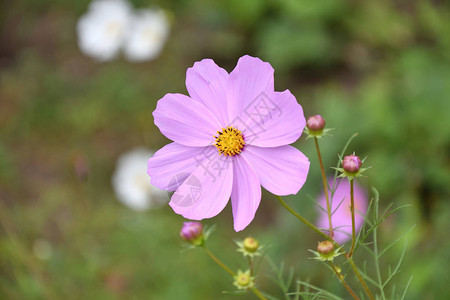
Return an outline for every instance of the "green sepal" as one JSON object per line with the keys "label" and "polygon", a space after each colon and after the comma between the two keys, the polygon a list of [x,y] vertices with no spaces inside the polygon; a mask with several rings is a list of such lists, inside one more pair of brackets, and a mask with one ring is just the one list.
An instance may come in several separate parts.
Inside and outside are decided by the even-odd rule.
{"label": "green sepal", "polygon": [[342,246],[338,248],[337,249],[333,249],[330,253],[324,254],[318,252],[310,249],[307,251],[309,251],[315,255],[316,256],[311,259],[313,259],[321,261],[333,261],[334,259],[335,258],[345,253],[340,251],[342,248]]}

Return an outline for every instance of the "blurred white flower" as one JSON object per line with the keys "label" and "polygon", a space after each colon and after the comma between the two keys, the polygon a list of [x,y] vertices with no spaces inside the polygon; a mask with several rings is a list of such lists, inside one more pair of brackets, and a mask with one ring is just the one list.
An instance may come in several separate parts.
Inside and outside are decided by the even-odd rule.
{"label": "blurred white flower", "polygon": [[169,35],[169,23],[166,14],[160,9],[146,9],[144,10],[140,10],[136,12],[132,19],[124,46],[124,50],[125,56],[128,60],[137,62],[140,61],[151,60],[157,57],[161,51]]}
{"label": "blurred white flower", "polygon": [[157,188],[150,183],[150,178],[147,172],[147,160],[155,154],[146,148],[137,148],[120,156],[117,162],[115,172],[112,178],[112,184],[119,201],[133,210],[143,210],[160,207],[169,201],[167,192]]}
{"label": "blurred white flower", "polygon": [[88,12],[80,18],[77,25],[78,41],[79,46],[82,52],[100,61],[105,61],[113,59],[118,53],[121,48],[126,37],[132,16],[131,6],[124,0],[95,0],[89,4]]}
{"label": "blurred white flower", "polygon": [[90,3],[88,10],[79,20],[77,25],[78,43],[80,48],[83,53],[99,61],[107,61],[116,57],[122,48],[126,58],[131,61],[137,62],[155,59],[161,51],[169,35],[169,23],[166,14],[160,9],[143,9],[134,12],[130,4],[125,0],[95,0]]}

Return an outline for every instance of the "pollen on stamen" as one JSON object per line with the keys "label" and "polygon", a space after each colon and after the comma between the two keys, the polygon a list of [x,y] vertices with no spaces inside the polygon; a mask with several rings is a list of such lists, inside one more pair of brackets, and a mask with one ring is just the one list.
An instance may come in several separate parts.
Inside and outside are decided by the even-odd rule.
{"label": "pollen on stamen", "polygon": [[241,131],[231,126],[226,128],[222,128],[222,131],[217,131],[218,135],[214,136],[217,142],[213,145],[219,150],[219,155],[223,154],[226,156],[233,156],[241,153],[243,148],[245,144],[243,135],[242,135]]}

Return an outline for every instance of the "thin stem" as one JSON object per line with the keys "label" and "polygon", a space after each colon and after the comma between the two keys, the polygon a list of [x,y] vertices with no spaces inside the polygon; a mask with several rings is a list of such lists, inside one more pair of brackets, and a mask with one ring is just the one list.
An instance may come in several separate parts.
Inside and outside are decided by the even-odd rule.
{"label": "thin stem", "polygon": [[213,260],[228,273],[232,276],[236,276],[236,274],[228,267],[223,263],[211,252],[204,246],[202,247],[211,259]]}
{"label": "thin stem", "polygon": [[356,235],[355,234],[355,216],[354,209],[355,211],[354,202],[354,190],[353,179],[351,179],[350,182],[350,189],[351,203],[350,210],[351,208],[352,224],[352,243],[351,248],[347,256],[350,258],[353,254],[355,246]]}
{"label": "thin stem", "polygon": [[330,265],[332,269],[333,270],[340,281],[346,289],[351,295],[355,300],[360,300],[360,298],[355,294],[351,288],[346,282],[343,275],[336,269],[335,265],[331,262],[329,262]]}
{"label": "thin stem", "polygon": [[335,245],[335,246],[339,246],[332,238],[324,233],[310,222],[304,218],[292,209],[280,196],[276,195],[275,195],[278,200],[282,206],[283,206],[292,214],[302,222],[314,231],[324,238],[329,240],[336,244]]}
{"label": "thin stem", "polygon": [[[202,247],[204,250],[212,260],[228,273],[232,276],[236,276],[236,274],[228,267],[222,262],[210,251],[203,245]],[[251,289],[252,291],[259,299],[264,300],[268,300],[256,287],[252,287]]]}
{"label": "thin stem", "polygon": [[251,289],[252,291],[259,299],[264,300],[268,300],[256,287],[252,287]]}
{"label": "thin stem", "polygon": [[348,260],[357,277],[359,281],[363,287],[366,293],[369,297],[371,300],[375,300],[375,299],[372,293],[364,280],[361,275],[352,258],[348,256]]}
{"label": "thin stem", "polygon": [[248,260],[251,277],[252,276],[254,275],[253,264],[253,258],[249,256],[248,255]]}
{"label": "thin stem", "polygon": [[329,235],[332,239],[333,238],[333,234],[332,219],[330,203],[328,191],[328,186],[325,172],[321,155],[320,151],[317,137],[314,137],[315,144],[317,152],[321,170],[323,184],[325,196],[326,198],[327,212],[329,224]]}
{"label": "thin stem", "polygon": [[[375,226],[373,232],[373,238],[375,265],[377,276],[378,281],[382,299],[386,299],[385,297],[383,285],[382,281],[381,276],[379,261],[378,245],[377,236],[377,226]],[[378,202],[375,202],[375,208],[374,212],[375,216],[375,220],[378,220]]]}
{"label": "thin stem", "polygon": [[[367,294],[371,300],[376,300],[359,272],[352,258],[352,252],[354,248],[355,241],[354,212],[354,208],[353,185],[353,179],[351,182],[351,199],[352,205],[351,203],[352,215],[352,248],[347,255],[347,259],[350,263],[359,281],[363,287]],[[292,214],[318,234],[334,243],[335,247],[339,247],[341,246],[337,243],[330,237],[321,231],[315,226],[296,212],[279,196],[275,195],[279,202]]]}

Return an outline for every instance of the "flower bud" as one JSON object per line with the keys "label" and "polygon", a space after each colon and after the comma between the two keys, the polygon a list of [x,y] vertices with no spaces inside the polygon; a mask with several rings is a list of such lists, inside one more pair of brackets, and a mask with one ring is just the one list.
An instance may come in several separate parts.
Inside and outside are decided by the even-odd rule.
{"label": "flower bud", "polygon": [[350,156],[345,156],[342,163],[343,169],[347,172],[353,174],[358,172],[359,171],[362,164],[362,163],[359,157],[355,155],[348,155]]}
{"label": "flower bud", "polygon": [[315,115],[308,118],[306,125],[309,130],[313,132],[321,132],[324,128],[326,123],[324,119],[321,115]]}
{"label": "flower bud", "polygon": [[254,279],[251,275],[250,269],[245,272],[243,272],[240,270],[239,269],[236,276],[234,276],[234,282],[233,284],[239,289],[248,289],[253,287],[254,285]]}
{"label": "flower bud", "polygon": [[325,241],[319,242],[317,247],[317,251],[310,250],[310,252],[314,253],[315,255],[314,259],[321,261],[332,261],[337,257],[345,253],[340,251],[342,247],[340,247],[335,249],[334,244],[332,241],[328,240]]}
{"label": "flower bud", "polygon": [[180,231],[180,237],[187,242],[192,244],[193,245],[197,246],[202,244],[204,239],[203,232],[203,227],[202,223],[198,222],[184,222],[182,227]]}
{"label": "flower bud", "polygon": [[243,244],[245,250],[251,253],[255,253],[258,250],[259,246],[259,242],[255,239],[251,237],[248,237],[244,239]]}
{"label": "flower bud", "polygon": [[331,253],[334,249],[334,245],[332,241],[327,240],[318,243],[317,251],[321,254],[327,254]]}

